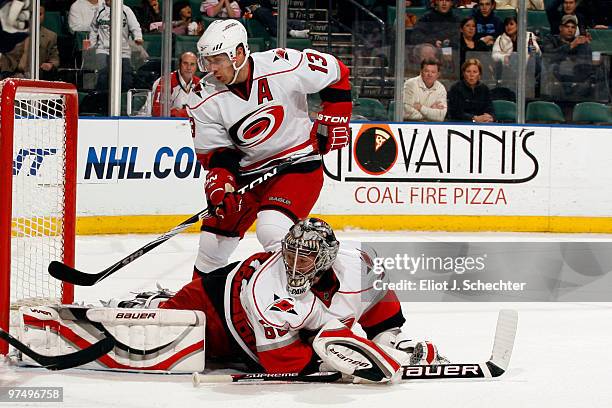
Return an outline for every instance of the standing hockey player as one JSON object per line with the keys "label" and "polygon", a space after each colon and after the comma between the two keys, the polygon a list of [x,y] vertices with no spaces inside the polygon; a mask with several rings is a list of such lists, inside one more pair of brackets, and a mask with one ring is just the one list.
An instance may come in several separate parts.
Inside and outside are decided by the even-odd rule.
{"label": "standing hockey player", "polygon": [[[203,220],[195,271],[206,273],[226,265],[230,256],[249,227],[257,220],[257,238],[267,252],[276,248],[289,227],[309,214],[319,195],[323,182],[321,155],[348,145],[349,121],[352,109],[348,68],[333,56],[309,49],[302,52],[290,49],[278,49],[250,54],[245,27],[234,19],[213,21],[198,42],[200,70],[209,73],[203,80],[197,97],[192,97],[188,110],[192,121],[195,150],[202,165],[208,171],[205,183],[206,198],[215,216]],[[295,162],[280,174],[243,195],[234,192],[277,164],[289,160]],[[307,94],[317,92],[321,95],[322,107],[313,125],[308,117]]]}

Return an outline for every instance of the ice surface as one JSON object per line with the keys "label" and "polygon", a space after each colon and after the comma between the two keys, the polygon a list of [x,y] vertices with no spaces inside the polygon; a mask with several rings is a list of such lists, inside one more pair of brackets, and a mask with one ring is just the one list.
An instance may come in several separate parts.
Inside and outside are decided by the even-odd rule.
{"label": "ice surface", "polygon": [[[192,386],[190,376],[118,373],[74,369],[61,372],[49,372],[43,369],[19,368],[0,362],[0,386],[60,386],[64,388],[64,402],[43,404],[47,406],[78,407],[164,407],[303,407],[307,406],[396,408],[467,407],[523,408],[528,407],[612,407],[612,304],[607,303],[402,303],[407,321],[406,327],[418,339],[430,338],[450,360],[456,362],[473,362],[487,359],[490,353],[497,314],[499,308],[516,308],[519,312],[519,325],[515,347],[508,372],[497,380],[460,380],[405,382],[392,386],[375,386],[344,384],[271,384],[255,385],[235,384]],[[184,234],[174,238],[111,277],[93,287],[76,289],[76,300],[94,303],[114,297],[127,297],[129,293],[155,289],[155,281],[173,289],[179,289],[190,277],[198,239],[196,234]],[[612,241],[611,235],[511,234],[484,233],[478,234],[392,232],[370,233],[349,231],[338,233],[340,238],[355,240],[492,241],[536,240],[541,241]],[[155,237],[148,235],[77,237],[77,269],[97,272]],[[236,260],[260,249],[254,235],[247,235],[234,256]]]}

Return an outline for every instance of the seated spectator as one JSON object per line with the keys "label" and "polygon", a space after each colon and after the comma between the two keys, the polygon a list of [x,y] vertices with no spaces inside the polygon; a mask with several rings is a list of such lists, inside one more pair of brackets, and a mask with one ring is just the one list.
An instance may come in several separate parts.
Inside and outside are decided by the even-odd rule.
{"label": "seated spectator", "polygon": [[566,15],[575,16],[577,23],[577,31],[576,33],[578,36],[586,34],[586,26],[587,20],[585,16],[577,11],[577,0],[551,0],[551,1],[546,8],[547,17],[550,25],[551,34],[556,35],[560,33],[559,27],[560,27],[562,17]]}
{"label": "seated spectator", "polygon": [[426,59],[421,62],[421,72],[419,76],[406,80],[404,86],[404,120],[443,121],[446,115],[447,107],[447,98],[446,89],[438,80],[440,73],[440,63],[434,59]]}
{"label": "seated spectator", "polygon": [[462,79],[452,85],[448,93],[448,119],[452,121],[466,121],[487,123],[495,121],[494,109],[488,87],[480,82],[480,78],[482,74],[482,65],[478,59],[467,59],[462,66]]}
{"label": "seated spectator", "polygon": [[[57,70],[60,64],[59,52],[57,45],[57,34],[43,26],[45,15],[45,7],[41,5],[39,9],[41,26],[40,27],[39,60],[40,64],[39,69],[39,78],[45,80],[57,80]],[[30,36],[17,45],[13,51],[15,56],[17,56],[19,61],[14,76],[30,78]]]}
{"label": "seated spectator", "polygon": [[20,57],[20,51],[16,45],[13,49],[0,53],[0,80],[10,77],[14,76],[16,72]]}
{"label": "seated spectator", "polygon": [[[170,112],[171,116],[188,117],[185,107],[187,103],[189,95],[200,82],[200,78],[194,75],[197,69],[197,58],[195,54],[191,52],[184,52],[179,59],[179,69],[171,72],[170,83],[171,90],[170,101]],[[153,85],[153,99],[152,116],[161,116],[161,102],[162,78],[158,78]]]}
{"label": "seated spectator", "polygon": [[[517,53],[518,24],[516,17],[512,16],[506,18],[504,21],[504,32],[496,40],[492,50],[492,56],[493,60],[507,66],[511,65],[511,57]],[[541,55],[541,51],[534,34],[528,31],[527,32],[527,48],[528,58],[534,55]]]}
{"label": "seated spectator", "polygon": [[[110,56],[111,6],[112,0],[106,0],[98,9],[91,24],[91,30],[89,35],[90,47],[95,49],[96,67],[98,71],[98,77],[96,88],[101,91],[108,89],[108,80],[110,60]],[[138,46],[144,43],[140,26],[133,12],[130,7],[123,5],[122,41],[122,90],[126,90],[132,87],[132,68],[130,60],[131,54],[131,49],[129,43],[130,35]]]}
{"label": "seated spectator", "polygon": [[190,4],[186,1],[180,1],[173,4],[173,33],[177,35],[200,35],[205,31],[201,22],[196,22],[192,20],[192,9]]}
{"label": "seated spectator", "polygon": [[139,11],[138,18],[143,33],[148,33],[161,31],[162,27],[162,22],[163,18],[161,13],[159,1],[157,0],[142,0],[141,6]]}
{"label": "seated spectator", "polygon": [[428,12],[420,18],[412,31],[410,41],[413,44],[429,43],[435,46],[436,48],[449,47],[457,48],[459,41],[458,29],[459,25],[459,19],[455,14],[452,8],[453,4],[452,0],[435,0],[436,8]]}
{"label": "seated spectator", "polygon": [[496,38],[503,33],[504,28],[501,20],[496,16],[494,11],[496,6],[495,0],[479,0],[479,6],[473,9],[472,14],[476,22],[476,29],[475,40],[481,41],[491,47],[494,43]]}
{"label": "seated spectator", "polygon": [[[277,37],[277,18],[273,11],[273,6],[269,0],[238,0],[241,10],[249,14],[263,25],[272,37]],[[309,30],[304,28],[304,24],[296,20],[288,20],[289,36],[295,38],[308,38]]]}
{"label": "seated spectator", "polygon": [[78,31],[86,32],[90,31],[91,23],[98,8],[103,2],[102,0],[77,0],[71,5],[68,17],[68,23],[70,31],[74,33]]}
{"label": "seated spectator", "polygon": [[459,44],[460,56],[459,66],[461,67],[465,61],[467,52],[472,51],[489,52],[492,48],[482,41],[477,41],[474,39],[476,31],[476,23],[474,17],[467,17],[462,20],[460,24],[460,31],[461,31]]}
{"label": "seated spectator", "polygon": [[200,11],[209,17],[224,18],[241,18],[241,12],[239,4],[235,1],[225,0],[204,0],[201,5]]}
{"label": "seated spectator", "polygon": [[592,61],[592,50],[590,44],[590,37],[583,35],[576,35],[578,22],[575,15],[566,15],[561,18],[561,23],[559,27],[560,34],[547,37],[543,44],[543,51],[549,64],[549,68],[552,72],[555,78],[561,83],[565,97],[576,97],[587,96],[590,92],[594,73]]}

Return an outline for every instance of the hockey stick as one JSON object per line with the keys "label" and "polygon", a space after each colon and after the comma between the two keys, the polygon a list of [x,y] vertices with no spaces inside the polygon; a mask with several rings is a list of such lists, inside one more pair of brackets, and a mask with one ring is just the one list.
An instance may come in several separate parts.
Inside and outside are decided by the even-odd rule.
{"label": "hockey stick", "polygon": [[[498,317],[491,358],[487,362],[468,364],[420,365],[408,365],[402,367],[402,380],[416,380],[494,378],[502,375],[507,369],[514,344],[518,320],[518,313],[514,310],[500,310]],[[341,374],[335,372],[336,376],[332,376],[333,372],[315,373],[321,375],[302,375],[295,373],[267,374],[268,373],[250,374],[204,375],[196,372],[191,375],[194,388],[204,383],[259,383],[270,382],[277,383],[295,382],[299,383],[310,382],[335,382],[341,379]]]}
{"label": "hockey stick", "polygon": [[[109,267],[97,273],[89,273],[80,271],[61,262],[57,261],[53,261],[49,264],[48,269],[50,275],[59,280],[81,286],[92,286],[116,272],[168,240],[208,216],[210,211],[207,207],[170,230],[122,259]],[[308,155],[298,155],[280,163],[238,190],[236,191],[241,194],[251,190],[260,184],[275,176],[281,171],[290,166],[297,163],[298,160]]]}
{"label": "hockey stick", "polygon": [[4,340],[15,348],[20,351],[45,368],[51,370],[61,370],[76,367],[93,361],[103,356],[113,349],[115,342],[112,337],[106,337],[88,347],[69,354],[53,356],[46,356],[35,352],[30,348],[4,330],[0,329],[0,338]]}

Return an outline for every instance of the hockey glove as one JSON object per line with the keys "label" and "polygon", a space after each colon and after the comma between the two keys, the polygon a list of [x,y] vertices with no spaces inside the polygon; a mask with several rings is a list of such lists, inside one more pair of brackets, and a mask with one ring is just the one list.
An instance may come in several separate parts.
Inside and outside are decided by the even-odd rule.
{"label": "hockey glove", "polygon": [[326,155],[329,151],[340,149],[348,145],[350,132],[349,123],[352,111],[352,102],[322,102],[322,109],[318,114],[311,131],[311,138],[317,140],[320,152]]}
{"label": "hockey glove", "polygon": [[337,320],[332,320],[325,324],[313,341],[313,347],[315,351],[327,366],[346,374],[368,382],[378,383],[395,382],[401,375],[401,359],[404,353],[388,347],[378,345],[367,339],[357,336],[347,327]]}
{"label": "hockey glove", "polygon": [[235,175],[223,168],[213,168],[208,171],[205,184],[205,194],[210,206],[214,209],[214,214],[224,219],[225,216],[242,210],[242,194],[233,193],[237,187]]}

